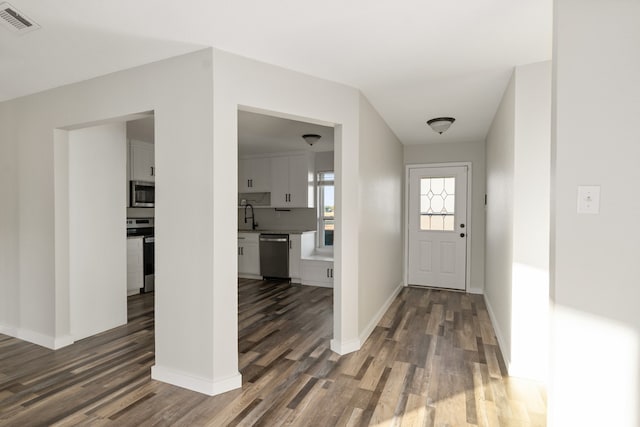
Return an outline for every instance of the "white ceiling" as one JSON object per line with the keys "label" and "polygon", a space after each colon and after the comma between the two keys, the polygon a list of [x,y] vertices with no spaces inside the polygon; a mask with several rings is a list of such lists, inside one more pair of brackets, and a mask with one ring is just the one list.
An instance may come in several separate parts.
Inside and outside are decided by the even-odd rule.
{"label": "white ceiling", "polygon": [[[484,139],[513,66],[551,59],[552,0],[394,0],[278,0],[186,0],[178,1],[138,0],[134,1],[116,0],[10,0],[11,4],[43,27],[20,37],[0,27],[0,100],[5,100],[211,46],[359,88],[373,104],[404,144],[452,141],[480,141]],[[425,120],[438,116],[453,116],[458,120],[444,135],[437,135],[426,126]]]}
{"label": "white ceiling", "polygon": [[[251,112],[238,111],[238,155],[265,154],[272,153],[302,151],[318,152],[333,151],[334,147],[334,128],[298,121],[264,115]],[[305,134],[316,134],[322,136],[313,146],[309,146],[301,136]]]}

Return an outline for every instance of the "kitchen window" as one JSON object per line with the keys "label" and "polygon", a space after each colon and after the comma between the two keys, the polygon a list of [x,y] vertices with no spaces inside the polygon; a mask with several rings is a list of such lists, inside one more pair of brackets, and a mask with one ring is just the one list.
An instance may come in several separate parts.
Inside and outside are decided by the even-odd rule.
{"label": "kitchen window", "polygon": [[318,200],[318,247],[333,247],[335,223],[334,183],[335,175],[333,171],[328,171],[324,172],[319,172],[317,176]]}

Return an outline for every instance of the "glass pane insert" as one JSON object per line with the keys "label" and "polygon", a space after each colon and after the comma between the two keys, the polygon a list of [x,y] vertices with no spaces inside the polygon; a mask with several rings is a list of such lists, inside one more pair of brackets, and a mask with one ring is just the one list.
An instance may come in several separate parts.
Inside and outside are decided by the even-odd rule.
{"label": "glass pane insert", "polygon": [[427,231],[453,231],[455,226],[454,216],[455,214],[455,177],[432,177],[428,178],[421,178],[420,183],[420,230]]}

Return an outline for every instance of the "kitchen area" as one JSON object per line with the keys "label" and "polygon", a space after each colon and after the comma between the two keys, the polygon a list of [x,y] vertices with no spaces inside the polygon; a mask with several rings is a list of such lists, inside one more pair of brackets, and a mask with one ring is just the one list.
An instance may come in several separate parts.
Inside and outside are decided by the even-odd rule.
{"label": "kitchen area", "polygon": [[[238,111],[238,230],[237,237],[238,277],[246,279],[283,280],[295,284],[333,288],[334,267],[333,250],[335,218],[334,189],[334,128],[244,111]],[[127,295],[153,292],[155,279],[154,250],[155,243],[154,222],[155,182],[154,147],[154,119],[152,115],[127,122],[127,219]]]}
{"label": "kitchen area", "polygon": [[127,209],[126,227],[127,237],[127,296],[155,291],[155,244],[154,221],[155,187],[154,140],[154,116],[150,116],[127,122],[126,126],[127,130]]}
{"label": "kitchen area", "polygon": [[334,192],[334,153],[333,128],[245,111],[238,112],[238,277],[248,279],[287,280],[294,284],[325,287],[333,287],[333,238],[335,217]]}

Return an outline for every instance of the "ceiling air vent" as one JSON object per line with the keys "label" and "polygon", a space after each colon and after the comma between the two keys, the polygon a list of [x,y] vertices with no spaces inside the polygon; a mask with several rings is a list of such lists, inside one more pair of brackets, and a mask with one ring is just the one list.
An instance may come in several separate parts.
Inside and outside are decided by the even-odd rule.
{"label": "ceiling air vent", "polygon": [[1,24],[16,34],[23,34],[40,28],[40,26],[20,12],[13,6],[7,2],[2,2],[0,5],[0,24]]}

